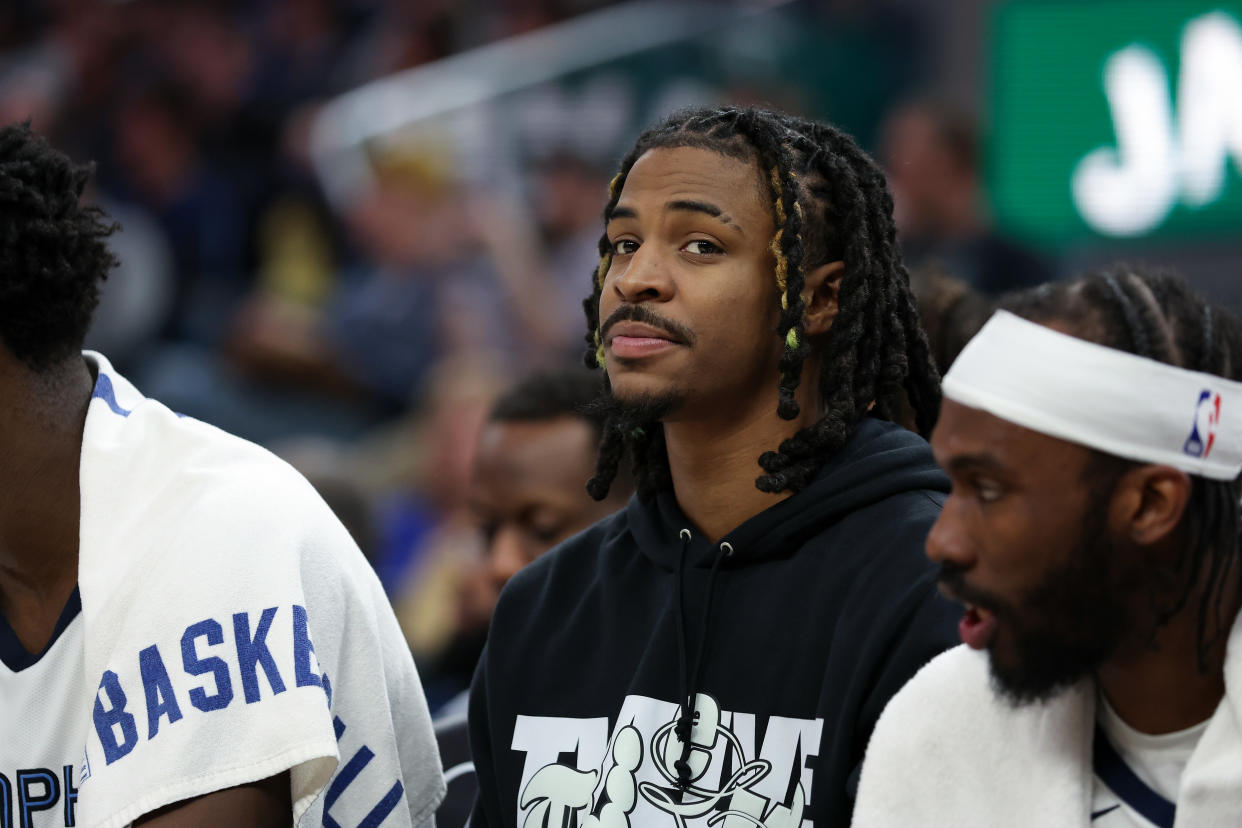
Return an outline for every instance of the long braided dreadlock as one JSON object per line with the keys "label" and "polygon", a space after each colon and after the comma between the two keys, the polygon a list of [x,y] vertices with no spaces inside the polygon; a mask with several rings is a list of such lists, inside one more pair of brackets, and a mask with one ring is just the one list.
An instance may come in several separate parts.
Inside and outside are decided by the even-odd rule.
{"label": "long braided dreadlock", "polygon": [[[1040,323],[1061,322],[1081,338],[1165,363],[1234,380],[1242,379],[1242,325],[1233,315],[1197,297],[1184,280],[1170,273],[1120,264],[1069,283],[1050,284],[1012,296],[1003,306],[1019,315]],[[1242,479],[1221,482],[1192,475],[1192,489],[1183,521],[1185,535],[1173,571],[1161,580],[1183,585],[1175,600],[1162,606],[1153,593],[1151,603],[1156,622],[1153,633],[1184,608],[1205,570],[1209,588],[1197,620],[1200,667],[1205,668],[1210,647],[1230,629],[1223,614],[1229,580],[1242,578],[1239,556],[1239,496],[1242,491]],[[1111,484],[1136,463],[1096,452],[1087,473]],[[1215,630],[1209,637],[1208,626],[1215,611]]]}
{"label": "long braided dreadlock", "polygon": [[[825,356],[817,383],[826,410],[816,422],[760,456],[756,486],[764,492],[797,491],[805,487],[866,415],[892,420],[904,392],[914,413],[917,428],[925,437],[933,428],[940,404],[939,379],[918,316],[896,240],[891,198],[882,172],[849,136],[830,126],[762,109],[729,107],[683,111],[641,135],[610,184],[604,221],[611,217],[633,164],[647,151],[658,148],[697,147],[757,165],[768,185],[776,231],[770,246],[775,259],[775,284],[782,300],[778,334],[785,344],[778,366],[777,414],[787,420],[800,415],[795,395],[810,348],[803,327],[805,273],[827,262],[844,261],[836,319],[824,341]],[[671,485],[662,426],[657,422],[631,422],[614,415],[606,424],[595,477],[587,485],[596,500],[605,498],[627,447],[632,454],[639,497],[648,498]],[[599,306],[604,280],[612,263],[611,247],[606,233],[599,241],[600,262],[593,275],[594,292],[584,303],[588,324],[587,367],[606,367],[600,332]]]}

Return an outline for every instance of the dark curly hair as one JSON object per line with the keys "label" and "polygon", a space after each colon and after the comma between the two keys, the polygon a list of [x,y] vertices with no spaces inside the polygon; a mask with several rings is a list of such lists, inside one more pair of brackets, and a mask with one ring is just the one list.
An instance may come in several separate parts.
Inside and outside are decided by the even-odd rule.
{"label": "dark curly hair", "polygon": [[99,285],[116,262],[105,240],[117,228],[99,208],[80,204],[80,198],[94,167],[77,165],[31,130],[29,121],[0,128],[0,340],[14,357],[40,373],[79,352],[99,297]]}
{"label": "dark curly hair", "polygon": [[[1050,284],[1009,296],[1000,306],[1041,325],[1059,321],[1081,338],[1157,361],[1237,381],[1242,379],[1242,323],[1231,313],[1199,297],[1181,277],[1171,272],[1140,265],[1119,264],[1073,281]],[[1241,478],[1222,482],[1192,475],[1192,489],[1182,524],[1185,535],[1174,571],[1167,574],[1167,582],[1180,585],[1180,595],[1163,606],[1152,597],[1157,630],[1185,607],[1205,572],[1209,590],[1197,618],[1200,666],[1206,665],[1208,650],[1230,627],[1224,615],[1226,597],[1242,580],[1239,552]],[[1140,464],[1096,451],[1089,470],[1098,485],[1114,483],[1128,469]]]}
{"label": "dark curly hair", "polygon": [[[806,486],[829,458],[843,446],[865,415],[893,420],[906,396],[919,432],[926,436],[934,426],[940,403],[939,374],[933,364],[897,244],[890,192],[880,168],[848,135],[831,126],[763,109],[726,107],[683,111],[641,135],[610,185],[605,224],[615,208],[631,168],[644,153],[655,148],[697,147],[756,164],[768,185],[776,231],[771,246],[776,262],[774,277],[782,304],[778,335],[786,345],[777,366],[777,413],[786,420],[799,416],[795,394],[810,347],[803,330],[804,303],[801,296],[807,271],[834,260],[844,261],[837,317],[827,336],[818,387],[826,408],[818,420],[757,459],[764,472],[755,482],[762,492],[798,491]],[[626,448],[632,453],[639,496],[647,498],[670,484],[662,425],[656,422],[635,424],[618,416],[606,425],[597,470],[587,489],[596,500],[605,497]],[[588,324],[586,363],[590,368],[603,364],[599,307],[604,279],[611,264],[611,246],[606,233],[599,242],[601,261],[593,276],[594,292],[584,303]]]}

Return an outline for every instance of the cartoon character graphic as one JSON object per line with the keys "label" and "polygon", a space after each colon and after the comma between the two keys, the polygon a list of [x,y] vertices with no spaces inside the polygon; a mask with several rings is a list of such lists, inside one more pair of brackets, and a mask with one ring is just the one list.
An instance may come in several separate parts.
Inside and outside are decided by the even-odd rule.
{"label": "cartoon character graphic", "polygon": [[[774,801],[754,788],[773,772],[773,762],[763,758],[747,758],[747,749],[734,730],[728,727],[716,698],[701,693],[696,696],[688,747],[675,728],[683,713],[680,706],[673,717],[655,730],[645,746],[643,733],[631,723],[619,728],[611,744],[611,766],[604,775],[600,770],[577,770],[561,764],[546,765],[531,777],[520,797],[520,807],[526,811],[525,828],[572,824],[571,813],[582,828],[631,828],[636,807],[642,804],[671,818],[667,824],[683,828],[700,825],[722,828],[795,828],[802,825],[808,795],[799,781],[779,788],[793,791],[785,802]],[[679,786],[676,764],[685,754],[690,768],[689,785]],[[647,772],[648,780],[639,781],[647,758],[656,773]],[[649,809],[641,822],[648,824],[652,815]],[[649,780],[657,774],[665,784]]]}

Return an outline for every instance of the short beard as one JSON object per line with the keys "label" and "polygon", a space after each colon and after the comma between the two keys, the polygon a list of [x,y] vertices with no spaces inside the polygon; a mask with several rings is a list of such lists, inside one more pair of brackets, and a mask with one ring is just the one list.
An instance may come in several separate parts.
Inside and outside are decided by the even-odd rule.
{"label": "short beard", "polygon": [[657,422],[662,421],[677,410],[684,404],[686,395],[679,391],[670,391],[658,394],[644,393],[632,398],[624,399],[617,397],[608,383],[604,392],[588,407],[589,413],[606,421],[629,439],[636,437],[634,432],[648,427]]}
{"label": "short beard", "polygon": [[1115,550],[1108,537],[1104,519],[1108,498],[1092,495],[1081,536],[1064,565],[1050,572],[1016,605],[992,595],[976,593],[964,584],[961,573],[950,569],[941,576],[960,598],[994,613],[997,624],[995,636],[1005,634],[1010,640],[1011,661],[1004,663],[995,654],[996,637],[988,650],[993,687],[1014,706],[1045,702],[1094,673],[1117,651],[1127,630],[1126,606],[1114,572]]}

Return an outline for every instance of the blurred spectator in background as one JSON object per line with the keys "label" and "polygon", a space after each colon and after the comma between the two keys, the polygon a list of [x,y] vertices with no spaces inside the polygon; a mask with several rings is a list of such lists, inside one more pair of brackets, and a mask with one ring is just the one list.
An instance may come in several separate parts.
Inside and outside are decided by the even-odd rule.
{"label": "blurred spectator in background", "polygon": [[459,357],[439,365],[430,384],[426,400],[404,435],[398,432],[391,441],[379,441],[379,452],[411,456],[408,489],[391,493],[381,501],[381,522],[384,546],[377,568],[393,602],[411,648],[420,663],[434,658],[452,637],[456,628],[457,589],[466,565],[478,558],[482,542],[469,509],[470,488],[480,435],[504,381],[491,363]]}
{"label": "blurred spectator in background", "polygon": [[458,828],[466,823],[477,788],[470,760],[466,723],[467,691],[486,638],[491,616],[501,589],[514,574],[561,541],[623,507],[634,487],[627,474],[618,479],[606,499],[598,502],[588,496],[584,483],[592,476],[605,418],[602,409],[591,408],[602,389],[599,377],[579,369],[536,374],[514,385],[496,401],[480,434],[469,489],[470,515],[483,543],[480,555],[461,577],[454,635],[436,659],[422,667],[428,697],[435,710],[442,762],[448,772],[449,792],[436,817],[440,828]]}
{"label": "blurred spectator in background", "polygon": [[990,224],[983,202],[979,137],[975,120],[965,110],[932,98],[916,98],[896,108],[883,124],[879,154],[894,198],[894,213],[905,259],[911,269],[933,261],[981,293],[992,296],[1010,290],[1033,286],[1056,277],[1051,263],[1036,252],[997,234]]}
{"label": "blurred spectator in background", "polygon": [[912,270],[910,274],[911,290],[917,301],[919,314],[927,335],[933,359],[942,375],[947,371],[962,349],[987,320],[994,309],[994,303],[964,282],[935,267],[924,267]]}
{"label": "blurred spectator in background", "polygon": [[599,261],[599,201],[604,197],[608,175],[598,162],[563,146],[549,151],[532,162],[530,192],[524,198],[513,192],[493,192],[476,196],[473,212],[479,234],[502,285],[516,335],[513,345],[519,349],[525,365],[558,366],[576,361],[584,346],[581,328],[583,291]]}
{"label": "blurred spectator in background", "polygon": [[120,105],[111,137],[118,165],[109,165],[122,174],[104,177],[106,190],[122,200],[142,206],[154,216],[171,245],[177,274],[172,311],[163,332],[168,338],[213,344],[250,281],[246,257],[249,220],[245,188],[235,179],[220,158],[205,156],[195,125],[194,102],[184,88],[166,85],[136,94]]}
{"label": "blurred spectator in background", "polygon": [[517,571],[563,540],[623,507],[634,488],[624,473],[604,500],[597,502],[587,495],[585,483],[594,473],[597,449],[602,435],[604,414],[591,407],[601,392],[600,377],[577,369],[536,374],[514,385],[495,402],[479,435],[468,496],[471,519],[483,542],[480,556],[461,579],[455,634],[438,658],[427,666],[425,683],[433,708],[439,701],[448,700],[436,715],[447,716],[465,712],[465,694],[484,643],[490,618],[501,589]]}
{"label": "blurred spectator in background", "polygon": [[[933,263],[910,270],[910,289],[917,303],[917,310],[927,336],[933,362],[942,375],[947,371],[966,344],[988,319],[995,307],[994,301]],[[908,399],[902,399],[896,421],[913,431],[917,430],[916,420]]]}

